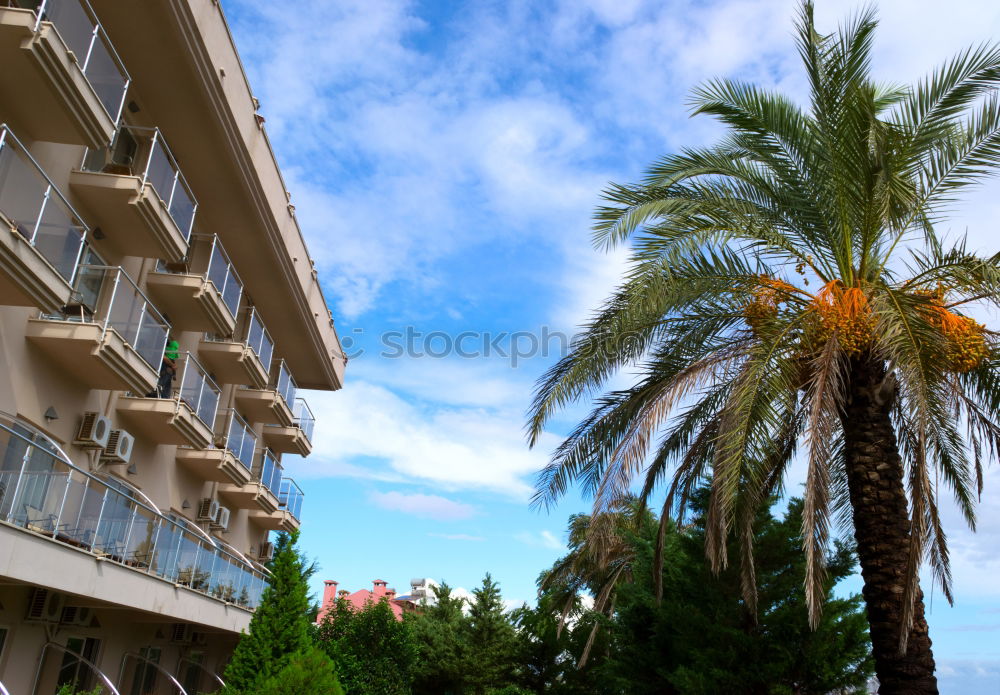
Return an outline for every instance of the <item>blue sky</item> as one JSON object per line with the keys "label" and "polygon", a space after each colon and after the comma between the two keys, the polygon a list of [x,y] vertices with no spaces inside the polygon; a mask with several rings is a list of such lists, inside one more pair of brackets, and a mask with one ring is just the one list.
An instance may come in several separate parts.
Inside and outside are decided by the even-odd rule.
{"label": "blue sky", "polygon": [[[721,0],[712,3],[669,0],[567,0],[488,2],[381,0],[305,0],[292,4],[227,0],[226,10],[341,334],[354,357],[342,392],[308,396],[318,417],[315,454],[288,467],[306,491],[303,544],[322,566],[321,575],[354,590],[379,577],[403,590],[410,577],[429,576],[471,589],[490,570],[512,602],[532,599],[536,575],[560,554],[567,515],[587,509],[587,501],[573,494],[548,515],[528,509],[532,478],[575,414],[555,422],[540,450],[527,451],[521,429],[533,382],[557,356],[557,339],[548,353],[511,362],[509,333],[525,332],[513,341],[524,351],[543,329],[569,335],[612,286],[623,259],[594,252],[589,243],[590,216],[606,181],[634,181],[655,157],[679,147],[711,141],[719,132],[709,120],[687,118],[685,94],[700,81],[720,74],[748,79],[801,96],[805,90],[791,36],[792,0]],[[938,591],[930,598],[931,624],[944,692],[997,692],[1000,687],[1000,565],[1000,512],[993,496],[1000,479],[996,465],[989,474],[978,536],[972,536],[950,512],[949,531],[954,555],[957,608],[949,608]],[[893,0],[880,3],[882,26],[876,48],[877,76],[888,81],[910,82],[961,47],[1000,35],[1000,9],[993,0]],[[997,251],[994,219],[1000,218],[1000,186],[991,183],[955,211],[954,228],[982,250]],[[464,356],[432,357],[465,332],[497,341],[488,355],[469,356],[479,338],[464,338]],[[821,0],[817,15],[830,31],[856,4]],[[385,356],[408,330],[424,356]]]}

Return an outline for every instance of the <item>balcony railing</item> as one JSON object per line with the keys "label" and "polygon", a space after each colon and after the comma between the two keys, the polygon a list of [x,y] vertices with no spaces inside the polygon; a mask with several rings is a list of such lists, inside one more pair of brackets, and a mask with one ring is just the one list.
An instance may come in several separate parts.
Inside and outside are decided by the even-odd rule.
{"label": "balcony railing", "polygon": [[270,450],[264,449],[261,454],[258,464],[254,473],[255,477],[271,492],[277,496],[280,491],[280,484],[282,477],[282,468],[273,454]]}
{"label": "balcony railing", "polygon": [[308,404],[302,397],[296,398],[293,410],[296,425],[300,428],[310,442],[312,441],[315,424],[315,418]]}
{"label": "balcony railing", "polygon": [[122,62],[90,5],[86,0],[42,0],[36,4],[37,21],[35,29],[37,33],[43,21],[51,21],[68,48],[75,54],[77,63],[113,122],[117,123],[121,115],[130,82],[130,78]]}
{"label": "balcony railing", "polygon": [[31,155],[23,146],[5,123],[0,128],[0,211],[10,223],[48,262],[68,283],[72,283],[80,261],[87,225]]}
{"label": "balcony railing", "polygon": [[186,352],[182,357],[183,365],[181,372],[180,387],[177,397],[179,401],[186,403],[209,428],[213,427],[221,393],[220,389],[190,352]]}
{"label": "balcony railing", "polygon": [[165,206],[185,241],[190,239],[197,207],[197,203],[193,193],[159,129],[124,125],[119,128],[110,146],[103,150],[88,150],[81,167],[83,171],[140,177],[143,187],[150,185]]}
{"label": "balcony railing", "polygon": [[[79,268],[77,287],[80,297],[79,313],[65,313],[66,320],[77,320],[102,324],[104,333],[113,328],[126,342],[130,344],[149,366],[158,372],[171,326],[121,267],[85,265]],[[102,295],[109,295],[105,304]]]}
{"label": "balcony railing", "polygon": [[104,559],[251,609],[257,608],[266,580],[263,573],[199,532],[181,519],[166,516],[144,502],[126,486],[111,479],[104,480],[78,468],[48,439],[17,423],[0,424],[0,520],[86,551]]}
{"label": "balcony railing", "polygon": [[225,446],[240,462],[249,473],[253,468],[253,459],[256,448],[257,438],[253,431],[243,418],[234,410],[230,408],[225,440]]}
{"label": "balcony railing", "polygon": [[279,496],[279,508],[287,509],[295,519],[301,519],[301,511],[304,494],[295,481],[290,478],[282,478]]}
{"label": "balcony railing", "polygon": [[278,362],[278,369],[275,388],[277,392],[284,400],[286,405],[291,409],[295,402],[297,387],[284,359]]}
{"label": "balcony railing", "polygon": [[255,307],[251,307],[248,311],[247,332],[247,336],[246,340],[247,344],[255,353],[265,367],[265,369],[270,365],[273,352],[273,342],[268,332],[262,322],[260,316]]}
{"label": "balcony railing", "polygon": [[239,305],[242,294],[242,284],[233,266],[218,237],[212,236],[212,247],[207,274],[207,279],[213,282],[222,299],[234,318],[238,316]]}

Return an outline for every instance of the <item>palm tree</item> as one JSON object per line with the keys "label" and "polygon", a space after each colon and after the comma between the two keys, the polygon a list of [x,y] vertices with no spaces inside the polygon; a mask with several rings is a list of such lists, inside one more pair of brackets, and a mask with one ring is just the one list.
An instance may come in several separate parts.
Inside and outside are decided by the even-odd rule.
{"label": "palm tree", "polygon": [[[797,42],[810,87],[809,108],[755,86],[727,80],[712,81],[693,92],[693,112],[718,118],[728,130],[716,146],[681,151],[657,161],[639,185],[610,185],[596,216],[595,244],[607,248],[630,243],[632,262],[621,285],[589,322],[567,355],[539,380],[529,416],[529,442],[534,445],[552,414],[581,399],[597,396],[595,407],[559,446],[538,480],[535,503],[551,504],[576,482],[595,498],[595,510],[607,509],[640,482],[642,500],[666,486],[665,517],[681,509],[698,482],[711,479],[706,554],[714,570],[726,567],[729,534],[738,538],[745,599],[754,607],[752,523],[756,509],[778,491],[793,460],[807,464],[802,542],[808,561],[806,593],[814,626],[822,608],[825,549],[837,521],[854,528],[881,693],[937,693],[918,570],[926,558],[948,601],[952,599],[947,547],[938,509],[939,485],[949,490],[971,527],[981,483],[982,460],[1000,447],[997,337],[961,311],[978,303],[995,306],[1000,288],[1000,256],[978,257],[960,240],[948,247],[936,232],[959,193],[996,172],[1000,157],[1000,47],[970,47],[911,88],[877,85],[869,73],[876,19],[871,9],[858,13],[831,36],[815,31],[812,2],[806,1],[797,22]],[[633,386],[607,392],[607,379],[624,368],[635,369]]]}
{"label": "palm tree", "polygon": [[[609,619],[613,613],[619,587],[624,583],[632,581],[637,558],[632,536],[641,532],[644,525],[653,523],[646,508],[628,495],[615,501],[613,508],[594,515],[575,514],[570,517],[568,527],[567,554],[555,562],[552,568],[543,573],[539,579],[539,593],[549,593],[555,605],[561,606],[556,633],[558,637],[573,611],[578,608],[579,598],[583,593],[593,596],[594,602],[591,611]],[[594,622],[577,664],[578,670],[585,667],[602,622],[598,620]]]}

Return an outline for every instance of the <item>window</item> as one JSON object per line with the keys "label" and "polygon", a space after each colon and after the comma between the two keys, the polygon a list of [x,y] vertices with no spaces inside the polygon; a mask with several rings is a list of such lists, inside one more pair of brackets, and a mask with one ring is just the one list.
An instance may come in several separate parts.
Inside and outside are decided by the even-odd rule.
{"label": "window", "polygon": [[137,659],[135,671],[132,680],[130,695],[142,695],[157,692],[158,669],[152,664],[159,664],[161,653],[161,648],[149,646],[140,649],[139,654],[145,659]]}
{"label": "window", "polygon": [[92,638],[74,637],[67,637],[66,647],[68,651],[64,653],[58,676],[57,688],[69,684],[79,690],[88,690],[93,688],[95,684],[95,675],[91,667],[82,661],[77,655],[92,663],[96,663],[100,647],[100,640]]}
{"label": "window", "polygon": [[201,683],[203,670],[204,652],[199,650],[189,652],[183,663],[181,675],[182,685],[187,693],[196,693],[202,691]]}

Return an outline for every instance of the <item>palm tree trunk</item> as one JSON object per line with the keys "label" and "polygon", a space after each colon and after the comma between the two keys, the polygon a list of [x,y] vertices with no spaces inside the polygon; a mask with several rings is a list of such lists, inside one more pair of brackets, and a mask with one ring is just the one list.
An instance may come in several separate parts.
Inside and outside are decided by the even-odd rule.
{"label": "palm tree trunk", "polygon": [[934,662],[921,592],[917,593],[913,624],[904,655],[899,652],[905,580],[909,549],[909,526],[908,505],[903,484],[903,467],[890,417],[893,389],[885,386],[885,370],[881,361],[863,355],[853,359],[848,380],[848,398],[842,417],[845,445],[846,470],[858,552],[864,584],[863,593],[867,609],[876,673],[880,682],[879,695],[938,694]]}

